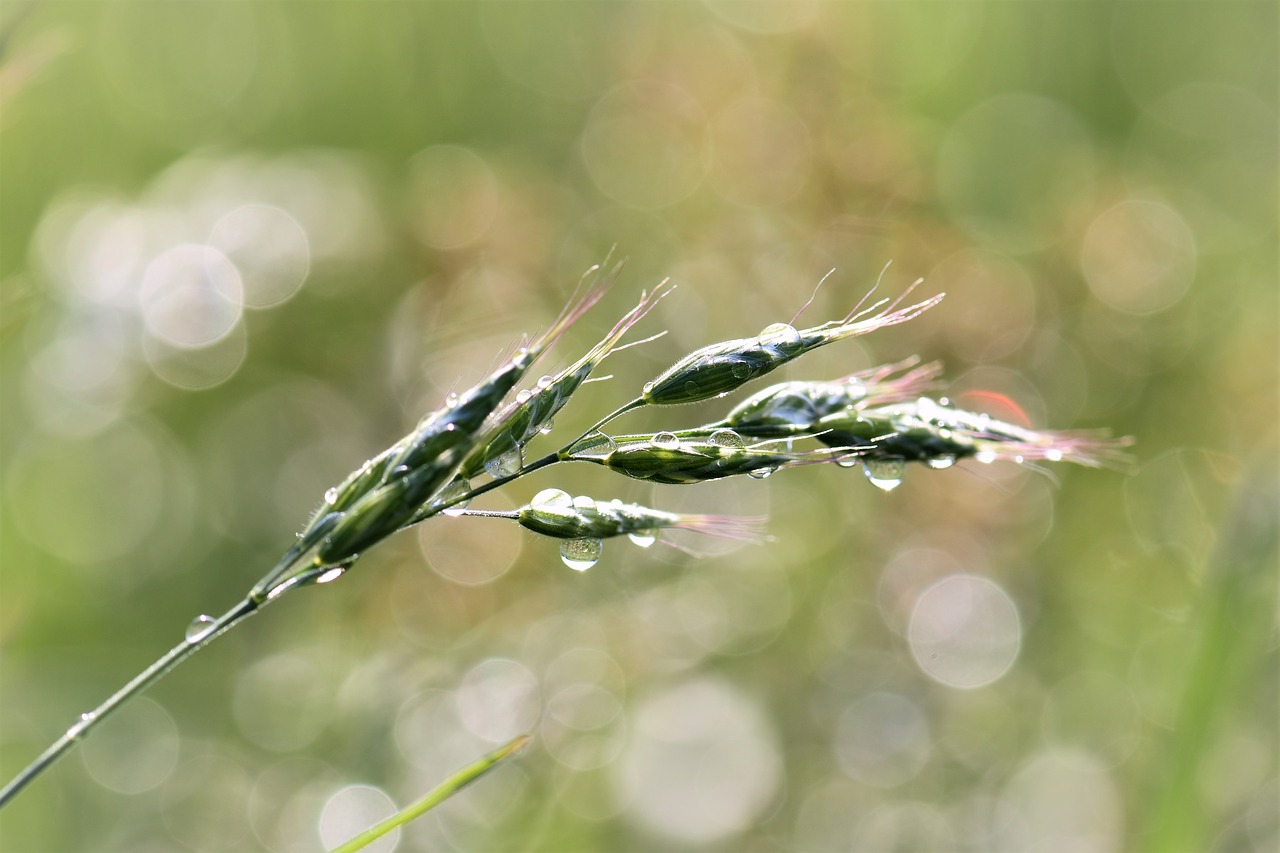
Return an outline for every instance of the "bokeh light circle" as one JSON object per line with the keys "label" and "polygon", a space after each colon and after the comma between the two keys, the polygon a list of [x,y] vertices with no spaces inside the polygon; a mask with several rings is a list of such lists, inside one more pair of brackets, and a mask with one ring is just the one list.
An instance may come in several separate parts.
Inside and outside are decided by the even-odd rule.
{"label": "bokeh light circle", "polygon": [[[331,849],[338,846],[396,812],[396,804],[388,794],[379,788],[366,785],[350,785],[334,793],[325,804],[317,823],[317,830],[324,849]],[[396,849],[402,832],[397,828],[362,849],[371,853],[390,853]]]}
{"label": "bokeh light circle", "polygon": [[209,237],[209,245],[223,253],[241,273],[244,305],[250,308],[267,308],[283,303],[296,294],[307,278],[311,263],[311,247],[307,232],[294,216],[282,208],[272,205],[255,203],[242,205],[224,214],[214,226]]}
{"label": "bokeh light circle", "polygon": [[634,722],[624,753],[613,766],[615,787],[624,804],[624,816],[654,834],[690,843],[709,843],[743,830],[759,817],[772,800],[782,780],[782,763],[774,735],[756,703],[728,684],[716,679],[696,679],[668,688],[646,698],[632,713]]}
{"label": "bokeh light circle", "polygon": [[594,105],[581,138],[581,153],[589,175],[603,194],[623,205],[645,209],[667,207],[689,196],[703,180],[710,163],[710,135],[707,116],[698,101],[684,89],[666,82],[634,81],[607,94]]}
{"label": "bokeh light circle", "polygon": [[180,244],[169,249],[153,260],[144,273],[139,293],[141,312],[148,332],[165,343],[176,348],[195,349],[211,345],[229,334],[240,320],[243,304],[243,287],[239,270],[223,253],[208,245]]}
{"label": "bokeh light circle", "polygon": [[912,612],[908,633],[910,649],[917,663],[926,674],[943,684],[956,688],[969,689],[985,686],[999,679],[1012,667],[1021,646],[1021,625],[1017,609],[1012,599],[999,585],[988,579],[968,574],[954,574],[939,580],[921,593]]}
{"label": "bokeh light circle", "polygon": [[921,771],[932,750],[932,737],[927,719],[918,705],[902,695],[886,692],[876,692],[862,697],[849,704],[842,713],[836,728],[834,749],[839,765],[847,776],[865,784],[880,788],[896,787],[912,779]]}
{"label": "bokeh light circle", "polygon": [[1167,309],[1177,303],[1187,292],[1194,278],[1197,265],[1197,252],[1194,234],[1184,219],[1169,206],[1153,201],[1132,199],[1119,203],[1094,219],[1085,236],[1080,257],[1081,267],[1092,294],[1110,307],[1132,314],[1148,314]]}
{"label": "bokeh light circle", "polygon": [[461,681],[456,694],[456,705],[459,716],[465,727],[473,734],[490,742],[501,743],[530,730],[537,721],[541,711],[541,692],[538,680],[528,668],[516,661],[492,657],[472,668]]}
{"label": "bokeh light circle", "polygon": [[139,697],[104,722],[95,737],[87,738],[79,751],[87,771],[100,784],[112,791],[123,794],[137,794],[154,789],[167,780],[177,766],[180,740],[177,725],[170,714],[160,705],[146,697]]}
{"label": "bokeh light circle", "polygon": [[981,103],[952,123],[942,144],[937,161],[938,195],[958,226],[989,247],[1008,252],[1024,252],[1048,247],[1063,238],[1066,213],[1092,190],[1095,172],[1092,141],[1077,117],[1061,103],[1042,96],[1026,94],[1000,94]]}

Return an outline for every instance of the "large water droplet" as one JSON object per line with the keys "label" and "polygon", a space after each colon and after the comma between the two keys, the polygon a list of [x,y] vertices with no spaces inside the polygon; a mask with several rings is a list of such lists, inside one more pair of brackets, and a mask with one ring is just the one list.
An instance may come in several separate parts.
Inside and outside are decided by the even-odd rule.
{"label": "large water droplet", "polygon": [[596,510],[597,506],[596,501],[589,496],[583,495],[579,495],[572,498],[572,506],[576,509],[591,512]]}
{"label": "large water droplet", "polygon": [[[448,485],[433,499],[432,503],[438,505],[448,504],[470,490],[470,483],[464,478],[459,477]],[[465,500],[440,511],[445,515],[457,517],[463,514],[470,501]]]}
{"label": "large water droplet", "polygon": [[601,433],[595,434],[574,444],[571,449],[572,458],[583,459],[605,459],[617,449],[617,444],[612,438]]}
{"label": "large water droplet", "polygon": [[657,537],[653,531],[639,531],[628,534],[629,540],[641,548],[647,548],[653,545],[656,541]]}
{"label": "large water droplet", "polygon": [[744,441],[740,435],[731,429],[724,428],[715,430],[709,435],[707,440],[709,444],[721,447],[730,448],[743,448],[745,445]]}
{"label": "large water droplet", "polygon": [[519,471],[523,463],[522,450],[518,446],[485,462],[485,470],[491,477],[498,478],[512,476]]}
{"label": "large water droplet", "polygon": [[533,397],[533,392],[528,389],[523,389],[518,392],[515,399],[517,403],[522,405],[528,402]]}
{"label": "large water droplet", "polygon": [[549,418],[541,424],[538,429],[538,433],[545,435],[553,431],[553,420]]}
{"label": "large water droplet", "polygon": [[762,480],[768,478],[777,469],[773,467],[764,467],[749,471],[748,476],[755,479]]}
{"label": "large water droplet", "polygon": [[940,456],[934,457],[927,460],[928,467],[937,470],[943,470],[952,467],[956,461],[955,455],[946,454]]}
{"label": "large water droplet", "polygon": [[337,579],[343,575],[348,567],[345,566],[339,566],[327,570],[320,575],[315,582],[317,584],[323,584],[331,582]]}
{"label": "large water droplet", "polygon": [[188,643],[195,643],[207,637],[216,624],[216,620],[211,616],[202,614],[198,616],[190,622],[185,631],[184,637]]}
{"label": "large water droplet", "polygon": [[680,440],[674,433],[663,431],[654,435],[650,442],[653,447],[661,449],[675,449],[680,445]]}
{"label": "large water droplet", "polygon": [[760,332],[759,339],[762,344],[775,346],[794,347],[801,343],[801,338],[799,332],[789,324],[783,323],[774,323],[766,327]]}
{"label": "large water droplet", "polygon": [[885,491],[891,491],[900,485],[905,469],[905,461],[900,459],[864,460],[864,471],[867,478],[873,485]]}
{"label": "large water droplet", "polygon": [[338,496],[338,490],[336,487],[332,487],[326,491],[324,497],[325,502],[331,505],[336,503]]}
{"label": "large water droplet", "polygon": [[562,542],[560,550],[562,559],[566,566],[576,571],[585,571],[597,563],[602,552],[602,540],[593,538],[586,538],[582,539],[573,539]]}
{"label": "large water droplet", "polygon": [[650,394],[653,390],[656,385],[652,382],[646,382],[643,386],[642,390],[645,395]]}
{"label": "large water droplet", "polygon": [[543,375],[536,382],[537,387],[544,390],[550,387],[555,381],[553,376],[549,375]]}
{"label": "large water droplet", "polygon": [[541,491],[534,496],[530,503],[533,508],[565,508],[573,505],[573,498],[566,492],[560,489],[550,488]]}

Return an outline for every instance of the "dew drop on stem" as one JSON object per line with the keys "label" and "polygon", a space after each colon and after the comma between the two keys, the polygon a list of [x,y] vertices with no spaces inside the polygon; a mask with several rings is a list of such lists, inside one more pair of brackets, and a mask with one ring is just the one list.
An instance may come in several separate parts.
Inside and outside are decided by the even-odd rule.
{"label": "dew drop on stem", "polygon": [[928,459],[927,464],[931,469],[942,470],[952,467],[956,461],[955,455],[946,454]]}
{"label": "dew drop on stem", "polygon": [[794,327],[785,323],[774,323],[766,327],[760,332],[759,339],[762,344],[776,346],[798,346],[801,342],[800,334]]}
{"label": "dew drop on stem", "polygon": [[518,446],[485,462],[485,470],[491,477],[498,478],[512,476],[519,471],[523,463],[522,451]]}
{"label": "dew drop on stem", "polygon": [[674,449],[678,447],[680,443],[679,439],[674,433],[663,431],[654,435],[650,442],[653,447],[661,449]]}
{"label": "dew drop on stem", "polygon": [[755,469],[748,472],[748,476],[755,479],[760,480],[768,478],[776,469],[772,467],[765,467],[763,468]]}
{"label": "dew drop on stem", "polygon": [[562,561],[570,568],[580,572],[585,571],[595,565],[598,561],[602,552],[602,540],[593,538],[584,538],[566,540],[562,543],[560,549]]}
{"label": "dew drop on stem", "polygon": [[566,492],[560,489],[548,488],[537,493],[529,504],[535,508],[564,508],[573,505],[573,498]]}
{"label": "dew drop on stem", "polygon": [[741,436],[732,429],[723,428],[713,431],[707,438],[708,443],[719,447],[732,448],[743,448],[745,443]]}
{"label": "dew drop on stem", "polygon": [[193,619],[187,627],[184,634],[185,638],[188,643],[196,643],[208,636],[215,626],[216,620],[211,616],[202,614]]}

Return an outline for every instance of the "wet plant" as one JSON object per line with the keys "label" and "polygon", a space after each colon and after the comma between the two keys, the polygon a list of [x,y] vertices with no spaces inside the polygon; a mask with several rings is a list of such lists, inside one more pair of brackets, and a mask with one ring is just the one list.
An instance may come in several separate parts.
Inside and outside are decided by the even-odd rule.
{"label": "wet plant", "polygon": [[665,282],[646,293],[586,354],[561,370],[530,381],[535,362],[596,304],[619,273],[620,264],[590,269],[574,298],[547,330],[516,347],[489,376],[462,393],[452,394],[407,434],[326,492],[322,503],[275,566],[234,606],[218,617],[197,616],[181,642],[91,712],[85,713],[0,792],[0,807],[9,802],[104,719],[201,648],[280,597],[302,588],[331,584],[353,568],[363,553],[400,531],[443,514],[510,521],[559,543],[561,558],[572,569],[584,572],[600,560],[605,540],[624,537],[643,547],[665,541],[668,530],[683,529],[714,537],[761,541],[763,519],[675,513],[607,498],[575,497],[560,489],[544,489],[516,511],[500,512],[469,508],[470,501],[540,469],[573,462],[591,463],[627,477],[660,484],[687,485],[744,475],[758,480],[784,469],[833,463],[842,468],[861,467],[872,484],[888,491],[900,483],[909,464],[938,470],[970,457],[981,463],[1002,459],[1018,463],[1071,462],[1092,467],[1123,464],[1125,443],[1101,433],[1037,431],[957,408],[945,398],[932,398],[942,368],[910,359],[824,381],[787,381],[765,388],[727,410],[720,420],[688,428],[672,422],[652,432],[618,433],[610,425],[625,414],[648,407],[670,412],[673,406],[723,397],[820,347],[908,321],[939,304],[942,294],[903,306],[915,285],[896,299],[858,305],[843,318],[806,328],[787,323],[768,324],[759,334],[711,344],[678,359],[623,403],[552,453],[526,462],[526,445],[553,430],[553,420],[606,358],[627,348],[622,339],[673,289]]}

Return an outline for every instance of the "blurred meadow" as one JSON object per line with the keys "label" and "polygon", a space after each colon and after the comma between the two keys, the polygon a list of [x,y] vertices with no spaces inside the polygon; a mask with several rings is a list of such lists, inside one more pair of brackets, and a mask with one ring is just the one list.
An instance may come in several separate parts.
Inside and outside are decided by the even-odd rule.
{"label": "blurred meadow", "polygon": [[[682,511],[769,516],[770,543],[688,554],[611,540],[590,572],[567,570],[554,543],[493,519],[439,518],[370,551],[342,581],[291,596],[210,646],[102,727],[0,814],[0,849],[8,851],[308,851],[331,847],[521,731],[534,735],[530,749],[374,850],[1273,851],[1280,845],[1277,745],[1277,7],[1274,3],[610,2],[62,2],[0,4],[0,776],[9,779],[77,718],[179,640],[193,616],[225,610],[273,565],[328,488],[554,318],[585,270],[613,248],[629,260],[614,290],[545,358],[543,369],[572,362],[663,277],[678,287],[631,336],[669,335],[608,360],[605,381],[580,391],[539,450],[559,447],[684,352],[790,319],[832,268],[805,321],[844,317],[892,260],[878,293],[948,293],[925,317],[804,357],[784,375],[822,380],[914,354],[942,361],[956,402],[1041,428],[1106,428],[1137,439],[1132,473],[1052,466],[1052,477],[1008,463],[911,470],[891,494],[834,465],[691,487],[644,485],[593,466],[555,466],[476,503],[506,509],[549,487]],[[734,401],[635,414],[614,426],[624,433],[696,426]]]}

